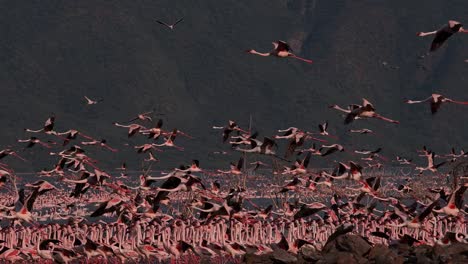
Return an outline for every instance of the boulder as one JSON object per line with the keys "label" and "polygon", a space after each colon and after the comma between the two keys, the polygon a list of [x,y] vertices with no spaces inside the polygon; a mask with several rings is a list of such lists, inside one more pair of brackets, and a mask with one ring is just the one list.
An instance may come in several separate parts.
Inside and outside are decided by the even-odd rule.
{"label": "boulder", "polygon": [[404,263],[404,258],[403,256],[399,256],[393,251],[391,249],[384,245],[377,245],[372,248],[367,256],[368,260],[374,263],[385,264],[400,264]]}
{"label": "boulder", "polygon": [[322,250],[322,254],[325,255],[336,252],[347,252],[352,254],[358,257],[361,257],[367,254],[372,248],[370,244],[364,239],[360,236],[352,234],[347,234],[338,237],[334,240],[327,244]]}

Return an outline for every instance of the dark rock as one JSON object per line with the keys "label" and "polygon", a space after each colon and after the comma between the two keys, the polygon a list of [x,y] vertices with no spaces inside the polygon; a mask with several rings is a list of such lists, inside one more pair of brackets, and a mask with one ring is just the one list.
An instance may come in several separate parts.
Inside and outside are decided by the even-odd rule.
{"label": "dark rock", "polygon": [[403,256],[399,256],[393,251],[386,246],[384,245],[377,245],[371,249],[367,257],[368,260],[376,263],[383,264],[400,264],[404,263],[404,258]]}
{"label": "dark rock", "polygon": [[284,250],[279,250],[281,249],[277,250],[275,250],[272,254],[271,252],[270,258],[273,262],[271,263],[280,264],[287,264],[292,263],[290,264],[297,263],[297,257],[288,252]]}
{"label": "dark rock", "polygon": [[326,245],[322,250],[322,254],[325,255],[336,252],[348,252],[353,254],[357,256],[357,257],[361,257],[368,253],[371,249],[371,245],[365,240],[361,237],[357,235],[351,234],[345,234],[347,235],[340,236]]}
{"label": "dark rock", "polygon": [[252,264],[272,264],[273,262],[270,258],[270,254],[256,255],[252,253],[251,253],[244,255],[243,263]]}
{"label": "dark rock", "polygon": [[341,252],[337,252],[331,253],[324,255],[322,259],[317,262],[317,264],[328,264],[332,263],[341,264],[351,264],[368,263],[368,261],[364,258],[356,256],[356,255],[349,252]]}
{"label": "dark rock", "polygon": [[284,250],[280,249],[275,249],[275,251],[270,253],[261,255],[257,255],[250,253],[245,255],[243,261],[243,263],[255,264],[291,264],[296,263],[298,262],[298,258],[290,253]]}
{"label": "dark rock", "polygon": [[415,263],[438,263],[437,261],[433,260],[433,247],[428,245],[422,245],[415,247],[413,251],[415,259]]}
{"label": "dark rock", "polygon": [[468,244],[458,243],[457,243],[447,246],[443,246],[437,245],[433,247],[433,259],[438,262],[441,263],[468,263]]}
{"label": "dark rock", "polygon": [[313,246],[309,245],[304,245],[306,246],[301,247],[299,254],[302,259],[310,263],[314,263],[321,259],[320,251],[319,253]]}

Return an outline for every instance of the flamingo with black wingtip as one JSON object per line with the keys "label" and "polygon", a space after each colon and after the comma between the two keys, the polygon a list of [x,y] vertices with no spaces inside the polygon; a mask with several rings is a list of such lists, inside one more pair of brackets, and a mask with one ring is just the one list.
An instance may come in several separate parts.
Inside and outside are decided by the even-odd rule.
{"label": "flamingo with black wingtip", "polygon": [[281,58],[285,58],[289,57],[303,61],[308,63],[312,63],[312,60],[307,59],[300,57],[299,57],[292,53],[292,50],[290,46],[286,42],[280,40],[272,43],[274,47],[275,48],[271,51],[266,53],[262,53],[252,49],[245,51],[248,53],[266,57],[269,56],[273,56]]}

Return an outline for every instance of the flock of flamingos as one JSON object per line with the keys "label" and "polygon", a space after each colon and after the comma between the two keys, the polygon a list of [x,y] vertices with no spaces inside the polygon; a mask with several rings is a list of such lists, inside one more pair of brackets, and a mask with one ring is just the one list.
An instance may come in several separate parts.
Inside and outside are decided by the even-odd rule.
{"label": "flock of flamingos", "polygon": [[[231,120],[226,125],[212,127],[219,130],[220,140],[231,146],[228,151],[242,157],[225,170],[206,171],[198,160],[164,173],[155,174],[150,165],[157,163],[160,151],[184,151],[183,143],[175,143],[181,136],[190,141],[191,136],[178,129],[164,130],[162,120],[155,120],[152,111],[137,115],[129,122],[113,123],[116,131],[127,131],[129,137],[145,137],[148,143],[130,147],[148,165],[135,180],[130,176],[124,163],[111,173],[106,171],[88,152],[119,151],[106,142],[74,129],[62,132],[56,130],[55,116],[51,116],[40,129],[24,129],[31,137],[18,140],[17,149],[11,148],[0,150],[0,185],[2,189],[0,204],[0,259],[11,262],[43,262],[66,263],[82,261],[138,262],[143,261],[183,261],[190,263],[206,259],[219,263],[240,262],[245,254],[266,254],[278,247],[296,255],[304,245],[319,250],[338,235],[350,232],[357,233],[368,239],[369,243],[392,244],[404,243],[445,245],[468,242],[466,221],[467,207],[464,203],[464,194],[468,185],[464,177],[454,186],[440,186],[442,174],[439,167],[468,155],[463,151],[437,155],[426,146],[417,152],[428,161],[422,165],[403,157],[397,157],[392,162],[407,166],[425,177],[437,181],[436,186],[419,186],[425,195],[417,196],[414,183],[417,179],[400,176],[388,181],[376,173],[366,176],[366,171],[376,171],[390,161],[381,154],[381,148],[374,150],[351,150],[339,144],[327,143],[339,139],[328,133],[328,122],[319,125],[318,131],[307,131],[293,127],[278,131],[278,135],[258,139],[259,135]],[[20,176],[6,163],[11,159],[24,159],[19,150],[24,147],[36,153],[55,156],[56,163],[38,173],[39,180],[34,182]],[[363,99],[362,104],[352,104],[347,107],[329,106],[343,113],[345,124],[373,118],[396,124],[400,122],[379,114],[369,100]],[[333,171],[318,171],[308,168],[312,156],[320,157],[338,154],[345,151],[357,158],[353,161],[337,163]],[[436,31],[418,34],[418,36],[436,35],[429,51],[435,51],[452,35],[458,32],[468,33],[459,22],[449,21],[448,25]],[[313,61],[295,56],[286,42],[274,42],[274,50],[268,53],[249,50],[250,54],[295,58],[309,63]],[[434,115],[443,103],[466,104],[435,93],[423,100],[407,100],[407,104],[428,103]],[[246,157],[252,158],[268,155],[274,163],[270,164],[259,161],[246,164]],[[373,134],[372,130],[364,128],[348,131],[355,134]],[[287,141],[286,150],[279,152],[277,141]],[[85,97],[88,106],[101,102]],[[172,30],[179,21],[172,25],[157,21]],[[288,166],[274,168],[275,163]]]}

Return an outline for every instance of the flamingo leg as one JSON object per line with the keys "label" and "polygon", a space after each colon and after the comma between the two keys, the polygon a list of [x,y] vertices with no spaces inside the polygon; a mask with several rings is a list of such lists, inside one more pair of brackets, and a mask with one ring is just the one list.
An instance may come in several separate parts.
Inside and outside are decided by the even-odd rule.
{"label": "flamingo leg", "polygon": [[308,63],[313,63],[313,61],[311,60],[296,56],[297,55],[291,55],[293,54],[289,55],[289,57],[291,57]]}
{"label": "flamingo leg", "polygon": [[466,105],[468,105],[468,102],[458,101],[453,100],[449,100],[449,102],[457,104]]}
{"label": "flamingo leg", "polygon": [[104,146],[104,147],[113,152],[117,152],[119,150],[109,147],[111,146],[105,145]]}
{"label": "flamingo leg", "polygon": [[373,117],[381,120],[397,124],[401,123],[400,122],[395,120],[390,119],[377,114],[376,113]]}

